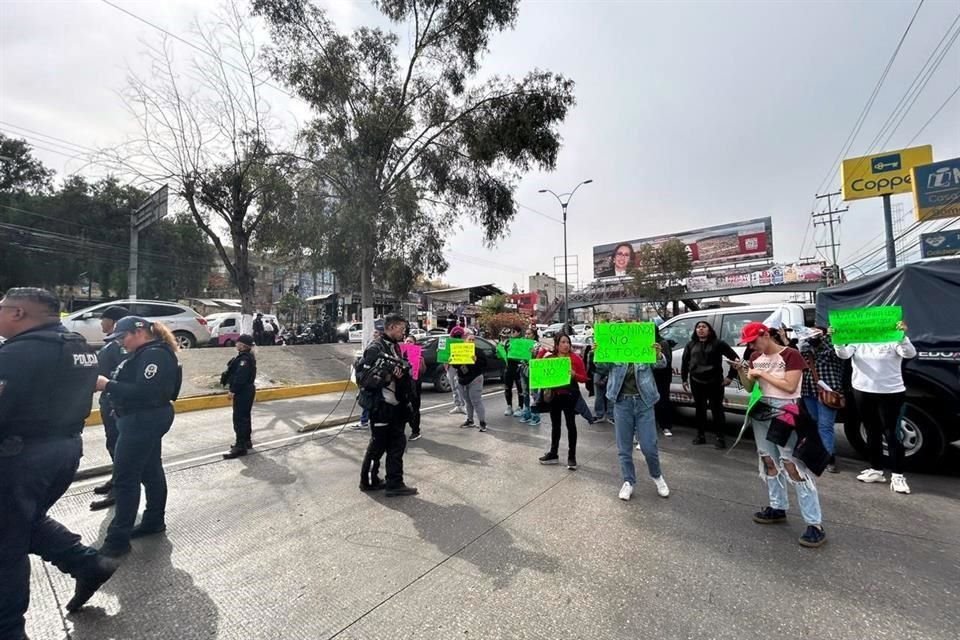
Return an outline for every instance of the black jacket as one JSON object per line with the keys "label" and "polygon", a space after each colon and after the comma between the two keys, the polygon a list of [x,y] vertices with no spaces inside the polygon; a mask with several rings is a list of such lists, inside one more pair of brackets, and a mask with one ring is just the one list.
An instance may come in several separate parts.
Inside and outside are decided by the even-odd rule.
{"label": "black jacket", "polygon": [[357,378],[360,389],[360,404],[370,412],[371,421],[376,425],[404,423],[412,412],[410,405],[414,392],[411,378],[408,372],[398,378],[393,376],[393,366],[379,367],[377,363],[382,354],[397,360],[403,360],[398,343],[383,335],[368,346],[358,364]]}
{"label": "black jacket", "polygon": [[666,360],[666,367],[662,368],[654,368],[653,373],[655,380],[664,382],[671,380],[673,375],[672,365],[673,351],[673,344],[668,340],[662,339],[658,341],[661,346],[661,350]]}
{"label": "black jacket", "polygon": [[154,340],[140,347],[115,371],[113,380],[106,384],[105,390],[110,394],[110,401],[119,415],[140,410],[155,408],[167,405],[178,396],[182,380],[182,371],[175,352],[164,341]]}
{"label": "black jacket", "polygon": [[[97,352],[99,374],[108,378],[112,377],[113,373],[128,356],[124,351],[118,340],[110,340]],[[100,405],[104,407],[109,406],[109,394],[105,392],[100,394],[99,401]]]}
{"label": "black jacket", "polygon": [[224,386],[229,385],[230,392],[237,393],[248,391],[253,387],[255,382],[257,371],[256,359],[251,352],[243,352],[231,359],[228,363],[227,368],[221,375],[220,383]]}
{"label": "black jacket", "polygon": [[480,349],[475,349],[475,363],[468,365],[455,365],[457,370],[458,382],[462,385],[467,385],[483,374],[486,369],[487,363],[486,357]]}
{"label": "black jacket", "polygon": [[79,334],[68,332],[62,324],[55,322],[22,333],[6,341],[0,348],[0,440],[8,436],[18,436],[24,438],[70,436],[80,432],[90,411],[98,374],[98,362],[95,352]]}
{"label": "black jacket", "polygon": [[724,375],[724,368],[723,357],[734,360],[740,357],[725,341],[717,339],[706,341],[695,340],[690,341],[685,347],[682,358],[681,375],[681,380],[686,383],[689,379],[702,384],[722,383]]}

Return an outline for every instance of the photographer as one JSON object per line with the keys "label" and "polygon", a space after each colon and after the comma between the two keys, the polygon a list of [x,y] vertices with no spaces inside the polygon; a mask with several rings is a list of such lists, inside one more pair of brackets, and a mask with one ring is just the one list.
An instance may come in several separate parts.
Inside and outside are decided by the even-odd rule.
{"label": "photographer", "polygon": [[369,413],[371,428],[371,438],[362,464],[360,488],[364,491],[379,488],[379,484],[371,483],[370,470],[372,463],[386,453],[386,472],[385,493],[389,497],[417,494],[416,488],[406,486],[403,481],[403,455],[406,443],[404,427],[410,415],[413,390],[408,362],[403,360],[398,343],[403,340],[406,330],[406,321],[398,315],[392,315],[385,318],[383,334],[376,340],[372,341],[365,351],[361,361],[357,378],[360,389],[360,404]]}

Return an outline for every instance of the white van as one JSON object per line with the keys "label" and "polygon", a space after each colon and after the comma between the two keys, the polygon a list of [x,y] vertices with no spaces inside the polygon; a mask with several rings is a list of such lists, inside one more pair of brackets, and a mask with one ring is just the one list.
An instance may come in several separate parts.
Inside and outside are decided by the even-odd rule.
{"label": "white van", "polygon": [[[737,344],[743,327],[750,322],[763,322],[779,309],[783,326],[814,326],[816,309],[815,304],[781,303],[777,304],[715,308],[681,314],[663,323],[660,327],[661,337],[674,343],[672,364],[673,374],[670,397],[674,404],[693,406],[693,396],[683,390],[680,374],[683,350],[692,337],[696,323],[705,320],[712,325],[720,340],[727,342],[741,357],[745,349]],[[726,388],[724,407],[745,412],[749,396],[737,380]]]}
{"label": "white van", "polygon": [[[242,320],[242,314],[238,312],[224,312],[211,314],[205,317],[210,331],[210,346],[234,346],[237,338],[241,334]],[[263,314],[263,319],[271,321],[277,329],[276,336],[281,333],[282,328],[277,317],[271,314]]]}

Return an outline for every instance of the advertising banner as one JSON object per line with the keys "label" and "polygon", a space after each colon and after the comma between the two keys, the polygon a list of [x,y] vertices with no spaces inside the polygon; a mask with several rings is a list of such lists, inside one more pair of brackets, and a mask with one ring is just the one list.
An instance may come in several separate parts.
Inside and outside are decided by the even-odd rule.
{"label": "advertising banner", "polygon": [[802,265],[774,265],[751,271],[725,272],[721,271],[689,276],[686,283],[688,291],[698,292],[758,287],[791,283],[810,282],[818,282],[825,279],[822,266],[818,264],[810,264]]}
{"label": "advertising banner", "polygon": [[922,221],[960,217],[960,157],[948,160],[914,167],[911,175],[914,188],[916,220]]}
{"label": "advertising banner", "polygon": [[655,326],[653,322],[635,322],[633,323],[599,323],[594,325],[595,355],[595,363],[655,363],[658,358],[654,347],[655,337]]}
{"label": "advertising banner", "polygon": [[904,338],[904,332],[896,327],[902,319],[902,306],[875,306],[855,309],[830,311],[829,316],[830,327],[833,331],[832,338],[834,344],[841,345],[871,343],[899,342]]}
{"label": "advertising banner", "polygon": [[933,161],[932,145],[923,146],[885,152],[874,155],[846,159],[842,162],[841,171],[842,194],[845,201],[870,198],[879,196],[913,192],[911,169],[919,165],[926,165]]}
{"label": "advertising banner", "polygon": [[768,258],[773,257],[772,221],[770,217],[765,217],[699,229],[681,233],[630,240],[596,246],[593,250],[594,278],[624,276],[636,262],[636,252],[645,245],[657,246],[675,239],[681,241],[686,247],[693,268]]}
{"label": "advertising banner", "polygon": [[921,234],[920,238],[921,258],[927,258],[960,255],[960,229],[956,229],[933,233]]}

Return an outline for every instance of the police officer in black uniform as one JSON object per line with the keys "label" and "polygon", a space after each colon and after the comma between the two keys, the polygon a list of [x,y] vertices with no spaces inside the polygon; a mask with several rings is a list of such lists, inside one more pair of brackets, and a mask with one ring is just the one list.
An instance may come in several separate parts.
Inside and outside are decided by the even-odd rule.
{"label": "police officer in black uniform", "polygon": [[[118,557],[130,551],[130,539],[159,533],[167,529],[164,520],[167,489],[161,454],[161,439],[171,427],[174,417],[173,401],[179,393],[183,375],[177,357],[177,342],[171,332],[161,323],[152,323],[138,316],[126,316],[119,321],[109,339],[119,340],[130,356],[115,371],[111,379],[101,375],[97,381],[97,389],[109,393],[117,419],[119,434],[114,457],[114,491],[116,509],[100,553],[112,557]],[[140,524],[134,527],[140,500],[141,482],[146,493],[146,507]]]}
{"label": "police officer in black uniform", "polygon": [[59,320],[59,300],[47,290],[32,288],[13,288],[0,301],[0,335],[8,340],[0,348],[0,639],[9,640],[25,639],[24,616],[29,604],[30,565],[27,553],[34,553],[76,579],[76,591],[66,610],[78,610],[113,573],[117,565],[80,542],[81,538],[47,516],[47,512],[70,486],[82,455],[80,432],[90,411],[97,373],[96,353],[79,334],[67,332]]}
{"label": "police officer in black uniform", "polygon": [[[97,352],[99,375],[110,377],[112,373],[127,356],[122,347],[116,340],[107,340],[105,345]],[[106,438],[106,447],[112,461],[113,460],[118,433],[113,409],[109,401],[109,394],[101,393],[99,397],[99,407]],[[114,305],[109,307],[102,313],[100,322],[102,331],[106,336],[113,332],[117,321],[130,314],[126,307]],[[90,503],[90,510],[103,509],[113,505],[115,501],[112,490],[113,486],[112,476],[107,482],[94,488],[94,494],[105,496]]]}
{"label": "police officer in black uniform", "polygon": [[410,415],[413,390],[408,368],[404,368],[405,363],[398,345],[406,333],[406,322],[400,315],[392,315],[385,318],[384,329],[379,338],[371,342],[365,351],[361,361],[358,381],[360,388],[360,404],[370,413],[371,437],[361,468],[361,490],[370,490],[370,466],[386,452],[385,495],[389,497],[417,494],[417,489],[405,485],[403,481],[403,455],[406,445],[405,424]]}
{"label": "police officer in black uniform", "polygon": [[252,423],[251,414],[256,392],[255,381],[257,372],[255,355],[252,350],[254,345],[254,338],[247,334],[241,334],[236,341],[238,355],[230,360],[226,371],[221,374],[221,385],[228,386],[233,408],[233,426],[235,433],[235,442],[229,451],[223,454],[223,458],[231,459],[243,456],[252,448]]}

